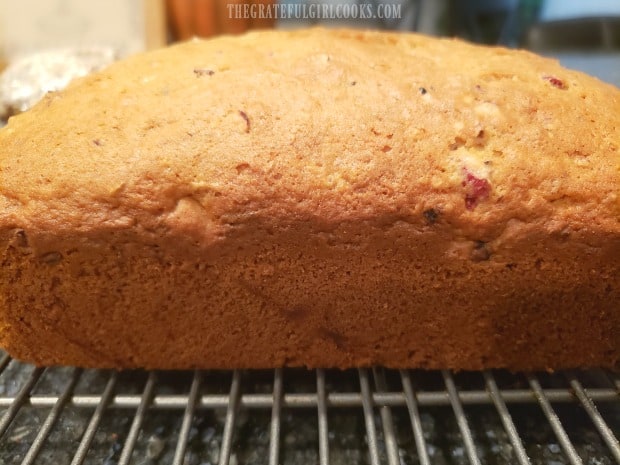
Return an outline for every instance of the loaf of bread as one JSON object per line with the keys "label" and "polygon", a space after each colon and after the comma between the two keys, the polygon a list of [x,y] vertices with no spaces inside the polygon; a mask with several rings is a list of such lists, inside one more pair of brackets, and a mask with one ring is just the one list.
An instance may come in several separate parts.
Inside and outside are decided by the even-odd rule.
{"label": "loaf of bread", "polygon": [[187,43],[129,58],[47,97],[32,110],[11,119],[0,135],[0,345],[17,358],[35,363],[106,367],[192,368],[349,367],[377,364],[391,367],[547,369],[594,366],[618,368],[620,354],[620,90],[530,53],[407,34],[313,29],[293,32],[260,32]]}

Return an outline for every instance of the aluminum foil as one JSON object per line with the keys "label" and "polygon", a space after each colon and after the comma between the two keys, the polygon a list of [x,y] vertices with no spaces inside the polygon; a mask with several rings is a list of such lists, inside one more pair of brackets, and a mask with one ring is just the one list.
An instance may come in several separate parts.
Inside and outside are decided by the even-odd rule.
{"label": "aluminum foil", "polygon": [[116,52],[110,47],[90,47],[88,48],[49,50],[26,56],[11,63],[0,77],[0,118],[5,120],[10,116],[27,110],[39,101],[46,93],[63,89],[75,78],[81,77],[106,66],[116,59]]}

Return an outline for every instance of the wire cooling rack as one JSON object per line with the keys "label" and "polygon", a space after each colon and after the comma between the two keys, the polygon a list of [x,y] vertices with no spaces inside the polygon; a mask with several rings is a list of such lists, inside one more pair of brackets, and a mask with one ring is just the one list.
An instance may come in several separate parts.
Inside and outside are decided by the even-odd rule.
{"label": "wire cooling rack", "polygon": [[421,464],[489,464],[610,465],[620,463],[620,448],[617,437],[620,427],[620,379],[617,374],[597,370],[576,372],[512,374],[501,371],[454,373],[447,371],[397,371],[378,368],[342,371],[289,369],[269,371],[196,371],[192,372],[83,370],[69,367],[39,368],[17,362],[0,352],[0,464],[102,464],[106,465],[147,464],[199,465],[230,464]]}

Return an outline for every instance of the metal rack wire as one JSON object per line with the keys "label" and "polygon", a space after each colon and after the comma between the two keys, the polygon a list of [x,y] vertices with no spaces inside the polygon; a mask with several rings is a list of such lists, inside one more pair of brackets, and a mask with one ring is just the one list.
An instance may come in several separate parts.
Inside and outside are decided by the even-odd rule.
{"label": "metal rack wire", "polygon": [[[286,433],[301,427],[289,424],[286,413],[306,412],[303,421],[312,422],[316,453],[305,463],[334,464],[340,413],[353,411],[361,432],[359,461],[371,465],[413,463],[428,465],[435,463],[515,463],[521,465],[545,462],[545,458],[538,457],[525,428],[514,419],[523,408],[543,414],[540,424],[551,431],[556,455],[547,462],[556,464],[620,463],[620,446],[616,436],[620,428],[620,379],[617,374],[599,371],[512,375],[502,372],[470,373],[399,371],[376,368],[342,372],[277,369],[269,373],[235,372],[115,372],[61,368],[37,368],[14,361],[4,354],[0,359],[0,464],[66,463],[52,457],[61,446],[72,464],[97,463],[124,465],[132,463],[170,463],[175,464],[212,463],[191,450],[196,447],[196,420],[204,418],[221,429],[221,436],[200,448],[204,458],[210,447],[217,447],[216,462],[220,464],[251,463],[303,463],[286,452],[292,445]],[[454,422],[463,456],[453,455],[451,462],[440,458],[430,443],[428,431],[429,410]],[[163,419],[183,413],[168,444],[168,457],[147,452],[145,462],[137,450],[153,438],[146,433],[147,417],[159,411]],[[269,415],[260,430],[265,437],[264,454],[253,462],[237,453],[241,416]],[[503,460],[495,460],[493,454],[481,454],[480,434],[475,431],[481,409],[495,417],[508,453]],[[67,430],[58,425],[73,412],[82,412],[86,415],[68,452],[60,443]],[[585,441],[568,430],[561,418],[567,405],[580,411],[579,427],[591,430]],[[104,434],[99,438],[106,415],[123,423],[120,434]],[[580,445],[591,441],[591,433],[598,437],[596,450],[584,453]],[[178,393],[171,388],[180,377],[187,381]],[[403,442],[404,430],[412,440]]]}

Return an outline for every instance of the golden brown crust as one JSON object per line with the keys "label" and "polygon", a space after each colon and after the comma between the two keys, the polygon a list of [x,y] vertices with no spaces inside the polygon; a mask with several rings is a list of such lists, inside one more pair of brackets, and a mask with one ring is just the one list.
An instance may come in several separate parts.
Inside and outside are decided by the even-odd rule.
{"label": "golden brown crust", "polygon": [[377,363],[391,366],[473,368],[555,368],[573,366],[617,366],[620,355],[620,92],[615,88],[531,54],[406,34],[315,30],[292,32],[265,32],[193,42],[130,58],[52,95],[28,113],[13,119],[0,133],[0,249],[2,260],[0,291],[0,341],[16,356],[37,362],[105,366],[192,367],[349,366]]}

